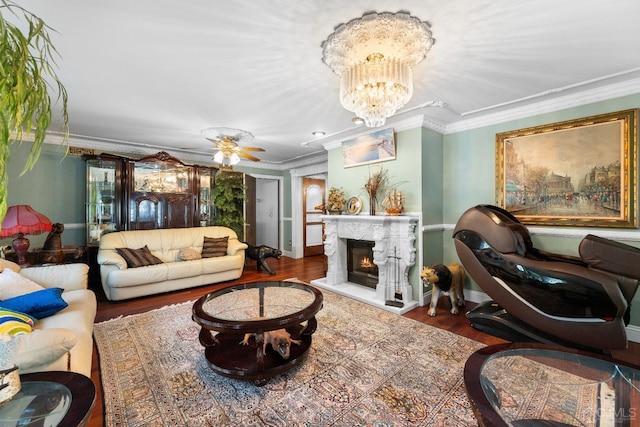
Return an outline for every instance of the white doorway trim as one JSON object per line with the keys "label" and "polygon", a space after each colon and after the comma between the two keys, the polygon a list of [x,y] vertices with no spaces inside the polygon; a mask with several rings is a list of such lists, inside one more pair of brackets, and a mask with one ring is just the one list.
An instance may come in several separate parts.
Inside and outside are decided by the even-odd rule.
{"label": "white doorway trim", "polygon": [[[328,170],[328,163],[322,163],[290,170],[291,178],[291,198],[292,226],[291,230],[292,236],[292,258],[302,258],[304,254],[303,229],[302,231],[303,222],[302,177],[307,176],[320,175],[327,174]],[[326,180],[326,176],[323,178]]]}
{"label": "white doorway trim", "polygon": [[284,228],[283,219],[283,210],[284,204],[283,200],[284,180],[283,176],[261,174],[249,173],[247,174],[257,179],[278,180],[278,218],[279,234],[278,238],[279,244],[279,249],[283,250],[284,246],[284,236],[283,232]]}

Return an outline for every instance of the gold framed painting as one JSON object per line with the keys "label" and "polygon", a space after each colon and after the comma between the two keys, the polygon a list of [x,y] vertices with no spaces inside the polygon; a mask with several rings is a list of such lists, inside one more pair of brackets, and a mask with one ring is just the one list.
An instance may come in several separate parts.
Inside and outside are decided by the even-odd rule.
{"label": "gold framed painting", "polygon": [[637,109],[621,111],[496,134],[496,204],[512,213],[523,223],[535,225],[556,225],[598,227],[637,228],[636,166],[637,162]]}

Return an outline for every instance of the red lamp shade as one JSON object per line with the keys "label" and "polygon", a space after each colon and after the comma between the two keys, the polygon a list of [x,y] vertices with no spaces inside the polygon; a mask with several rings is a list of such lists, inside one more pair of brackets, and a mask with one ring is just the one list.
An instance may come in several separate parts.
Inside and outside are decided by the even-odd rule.
{"label": "red lamp shade", "polygon": [[0,238],[16,236],[12,243],[12,246],[18,257],[18,264],[22,266],[27,265],[25,257],[27,251],[29,247],[29,243],[28,239],[24,238],[24,234],[29,234],[33,235],[51,231],[52,227],[51,221],[44,215],[34,210],[29,205],[16,205],[8,208],[6,215],[2,223],[2,227],[0,230]]}

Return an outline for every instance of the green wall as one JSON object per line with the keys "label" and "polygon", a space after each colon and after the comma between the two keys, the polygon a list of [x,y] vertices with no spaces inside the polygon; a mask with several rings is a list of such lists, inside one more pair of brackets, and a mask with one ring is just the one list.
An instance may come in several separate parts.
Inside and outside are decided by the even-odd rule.
{"label": "green wall", "polygon": [[[11,157],[7,167],[9,176],[7,206],[26,204],[45,215],[54,223],[58,222],[65,224],[65,230],[62,236],[62,245],[84,245],[85,239],[85,164],[82,158],[77,156],[66,155],[66,147],[61,145],[43,144],[41,155],[33,170],[21,174],[32,144],[26,141],[19,145],[14,143],[11,147]],[[31,242],[30,248],[40,247],[46,238],[47,233],[35,236],[27,236]],[[12,239],[1,239],[0,244],[10,244]]]}

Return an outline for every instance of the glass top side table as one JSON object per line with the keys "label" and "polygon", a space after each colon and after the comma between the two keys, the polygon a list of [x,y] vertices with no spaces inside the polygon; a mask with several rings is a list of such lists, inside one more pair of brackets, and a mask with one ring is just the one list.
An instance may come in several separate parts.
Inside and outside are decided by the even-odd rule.
{"label": "glass top side table", "polygon": [[27,426],[50,427],[56,426],[63,427],[71,426],[75,427],[87,425],[90,416],[95,402],[96,388],[90,378],[74,372],[58,371],[45,371],[20,375],[21,383],[21,390],[10,400],[0,406],[0,426],[23,427]]}
{"label": "glass top side table", "polygon": [[479,425],[504,426],[624,426],[640,425],[640,370],[614,361],[602,355],[597,355],[577,350],[540,344],[518,343],[490,346],[479,350],[470,357],[465,366],[465,386]]}

